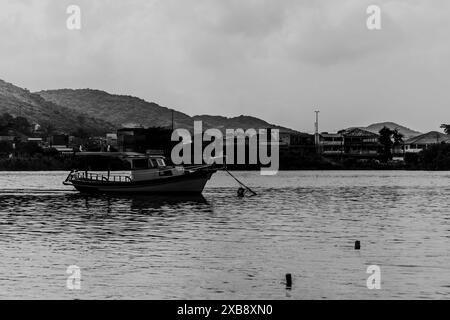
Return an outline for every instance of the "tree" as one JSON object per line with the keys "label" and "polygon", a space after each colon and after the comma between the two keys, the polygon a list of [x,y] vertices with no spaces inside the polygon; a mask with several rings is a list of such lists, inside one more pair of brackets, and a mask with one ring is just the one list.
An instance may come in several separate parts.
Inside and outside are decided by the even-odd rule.
{"label": "tree", "polygon": [[397,130],[399,129],[394,129],[392,133],[393,139],[394,140],[393,145],[394,148],[402,145],[404,141],[403,142],[404,135]]}
{"label": "tree", "polygon": [[19,117],[14,117],[7,113],[5,113],[0,116],[0,133],[4,134],[8,134],[10,130],[21,133],[27,135],[31,133],[31,126],[28,120],[24,117],[18,116]]}
{"label": "tree", "polygon": [[8,113],[3,113],[0,117],[0,126],[5,126],[10,125],[14,118],[13,116],[12,116]]}
{"label": "tree", "polygon": [[445,130],[443,131],[447,134],[450,134],[450,124],[443,124],[439,127]]}
{"label": "tree", "polygon": [[13,152],[13,148],[11,143],[8,141],[0,141],[0,154],[9,154]]}
{"label": "tree", "polygon": [[34,142],[20,142],[22,143],[18,143],[16,149],[19,154],[30,156],[33,156],[39,153],[41,153],[42,155],[43,151],[42,148],[38,146],[38,144]]}
{"label": "tree", "polygon": [[450,170],[450,144],[444,143],[435,144],[426,149],[421,151],[418,156],[419,156],[419,161],[420,169],[425,170]]}
{"label": "tree", "polygon": [[81,127],[78,127],[75,131],[71,132],[71,135],[82,139],[86,139],[90,137],[90,133],[85,129]]}
{"label": "tree", "polygon": [[14,119],[12,124],[14,129],[19,132],[24,134],[29,135],[31,132],[31,126],[29,122],[26,118],[22,117],[19,116]]}
{"label": "tree", "polygon": [[53,124],[49,123],[43,123],[41,126],[41,131],[42,131],[44,136],[47,137],[51,136],[55,131],[56,129]]}
{"label": "tree", "polygon": [[0,134],[5,134],[5,136],[10,128],[11,130],[11,126],[14,119],[11,115],[7,113],[2,113],[4,114],[0,115]]}
{"label": "tree", "polygon": [[386,127],[383,127],[379,132],[380,138],[379,136],[379,141],[381,145],[380,160],[384,162],[387,162],[388,160],[392,160],[393,155],[392,154],[392,150],[393,144],[392,137],[394,133],[394,131]]}

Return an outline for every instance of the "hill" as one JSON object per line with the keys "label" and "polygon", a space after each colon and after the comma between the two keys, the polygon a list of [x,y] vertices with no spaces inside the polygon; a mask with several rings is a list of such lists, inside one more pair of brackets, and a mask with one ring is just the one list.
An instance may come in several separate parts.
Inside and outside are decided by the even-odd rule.
{"label": "hill", "polygon": [[419,135],[423,133],[411,129],[393,122],[383,122],[379,123],[375,123],[370,125],[366,127],[361,128],[372,132],[377,133],[384,127],[387,127],[392,130],[397,129],[404,137],[405,142],[406,140]]}
{"label": "hill", "polygon": [[[104,120],[111,123],[117,127],[132,126],[155,127],[171,127],[172,119],[172,109],[161,106],[153,102],[148,102],[142,99],[132,96],[111,94],[103,91],[88,89],[61,89],[59,90],[53,90],[41,91],[37,93],[42,97],[47,100],[70,109],[85,113],[91,117]],[[174,128],[181,128],[192,129],[194,120],[203,120],[203,128],[214,128],[223,129],[228,128],[232,129],[241,128],[245,129],[250,128],[278,128],[288,131],[293,131],[293,130],[270,124],[263,120],[254,117],[246,116],[242,116],[231,118],[219,116],[202,115],[192,117],[184,113],[173,110]]]}
{"label": "hill", "polygon": [[261,119],[255,117],[242,115],[235,117],[228,118],[223,116],[201,115],[193,116],[193,120],[201,120],[206,123],[208,127],[215,128],[222,130],[230,128],[230,129],[234,129],[241,128],[245,130],[251,128],[258,129],[269,128],[273,128],[278,129],[281,131],[294,132],[294,130],[287,128],[271,124]]}
{"label": "hill", "polygon": [[70,132],[76,130],[81,127],[92,134],[102,134],[113,129],[113,126],[105,121],[92,118],[81,112],[78,112],[46,100],[38,94],[32,93],[25,89],[16,86],[10,83],[0,80],[0,113],[8,113],[14,116],[22,116],[29,120],[30,122],[40,124],[43,128],[50,127],[58,131]]}
{"label": "hill", "polygon": [[[136,97],[121,95],[110,94],[104,91],[88,89],[61,89],[59,90],[50,90],[36,93],[45,99],[66,107],[70,109],[85,113],[92,117],[110,122],[117,127],[131,126],[158,127],[171,127],[172,110],[161,106],[155,103],[146,101]],[[192,121],[189,116],[180,112],[174,111],[174,123],[176,127],[181,127],[192,126]]]}

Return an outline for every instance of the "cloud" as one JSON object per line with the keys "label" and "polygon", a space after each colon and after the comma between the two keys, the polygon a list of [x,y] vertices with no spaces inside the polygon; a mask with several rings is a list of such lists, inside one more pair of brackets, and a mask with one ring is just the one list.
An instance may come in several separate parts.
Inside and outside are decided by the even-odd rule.
{"label": "cloud", "polygon": [[[311,129],[310,114],[318,104],[324,111],[322,116],[338,122],[337,128],[345,126],[348,121],[367,123],[366,118],[378,116],[383,111],[388,116],[404,118],[408,107],[421,108],[417,103],[433,100],[434,115],[444,117],[444,106],[450,97],[443,87],[447,83],[446,72],[450,71],[448,35],[450,28],[450,2],[443,0],[426,1],[412,0],[282,0],[131,0],[127,1],[107,0],[2,0],[0,14],[0,77],[33,90],[66,87],[78,88],[91,87],[119,93],[136,95],[191,114],[210,113],[229,115],[247,113],[299,129]],[[66,30],[66,6],[77,3],[82,8],[82,31]],[[382,31],[369,31],[366,27],[366,9],[369,4],[378,4],[382,10]],[[420,118],[431,126],[432,118],[426,114]],[[420,120],[410,117],[407,121],[411,127]],[[366,98],[377,96],[377,102]]]}
{"label": "cloud", "polygon": [[284,50],[288,55],[301,61],[327,66],[342,63],[353,63],[357,60],[379,52],[386,53],[398,46],[404,41],[404,35],[400,27],[393,21],[388,12],[383,12],[382,19],[382,29],[375,31],[368,30],[366,26],[366,6],[363,1],[353,6],[345,6],[340,10],[334,8],[338,5],[324,8],[319,7],[311,8],[306,12],[301,13],[302,19],[291,18],[290,22],[286,28],[297,32],[290,32],[284,43]]}

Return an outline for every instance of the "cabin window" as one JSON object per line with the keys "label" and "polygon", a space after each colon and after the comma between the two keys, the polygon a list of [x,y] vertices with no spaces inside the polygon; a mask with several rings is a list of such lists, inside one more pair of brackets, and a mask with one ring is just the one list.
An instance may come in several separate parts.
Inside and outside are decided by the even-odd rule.
{"label": "cabin window", "polygon": [[148,168],[148,164],[147,159],[137,159],[133,160],[133,168],[136,169],[146,169]]}
{"label": "cabin window", "polygon": [[165,163],[163,159],[158,159],[156,160],[159,167],[165,167]]}
{"label": "cabin window", "polygon": [[154,168],[158,166],[157,162],[153,159],[149,159],[149,163],[151,168]]}

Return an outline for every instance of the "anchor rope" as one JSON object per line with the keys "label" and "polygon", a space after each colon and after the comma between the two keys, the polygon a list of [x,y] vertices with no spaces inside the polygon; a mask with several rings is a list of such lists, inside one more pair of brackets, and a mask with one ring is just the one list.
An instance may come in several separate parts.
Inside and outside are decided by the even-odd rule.
{"label": "anchor rope", "polygon": [[256,196],[258,194],[255,192],[243,183],[232,174],[225,168],[222,169],[224,170],[234,179],[243,187],[249,191],[254,195]]}

